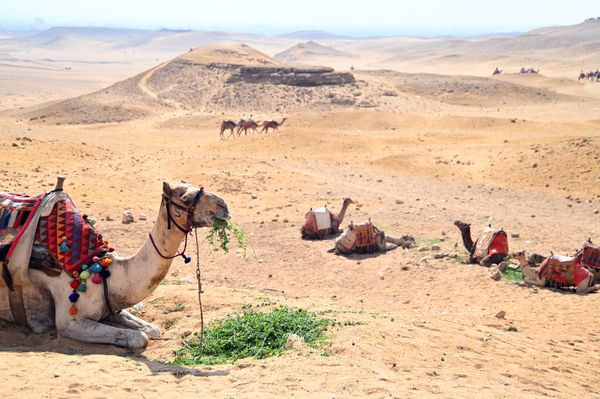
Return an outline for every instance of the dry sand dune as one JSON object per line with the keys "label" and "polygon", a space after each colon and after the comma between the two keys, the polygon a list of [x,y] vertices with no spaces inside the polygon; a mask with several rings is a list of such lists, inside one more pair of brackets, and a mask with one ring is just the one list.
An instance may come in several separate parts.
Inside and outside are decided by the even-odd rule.
{"label": "dry sand dune", "polygon": [[[4,397],[224,397],[448,398],[599,397],[600,339],[593,316],[600,294],[582,296],[489,279],[489,271],[440,254],[466,256],[452,222],[458,218],[470,221],[476,230],[490,223],[517,235],[510,239],[511,249],[570,254],[588,237],[599,242],[600,182],[600,85],[578,83],[565,76],[576,66],[551,57],[556,48],[540,49],[549,75],[481,77],[490,60],[473,52],[470,60],[449,57],[427,58],[420,47],[443,54],[453,47],[493,52],[507,40],[543,43],[543,37],[564,34],[566,46],[589,33],[591,43],[596,25],[585,25],[532,32],[524,37],[462,41],[387,38],[353,42],[346,38],[323,38],[323,44],[378,63],[402,47],[407,52],[402,70],[341,70],[295,67],[269,57],[297,43],[298,37],[276,38],[276,44],[252,45],[230,44],[152,52],[152,43],[182,40],[195,32],[162,32],[142,43],[127,65],[123,54],[107,46],[103,51],[122,63],[102,75],[100,64],[90,63],[88,69],[48,71],[39,54],[29,55],[36,66],[25,68],[22,56],[0,68],[0,92],[0,149],[2,190],[35,194],[52,187],[56,174],[67,174],[67,190],[81,209],[97,217],[98,227],[122,255],[132,254],[143,243],[157,213],[163,180],[182,179],[202,185],[225,198],[237,221],[248,231],[256,257],[243,263],[240,253],[222,254],[201,243],[205,312],[208,322],[235,312],[245,305],[264,310],[276,303],[322,311],[346,325],[328,329],[331,346],[289,352],[280,357],[217,366],[185,367],[169,365],[184,333],[199,329],[193,266],[176,260],[162,285],[134,311],[162,328],[165,340],[153,341],[141,354],[102,345],[82,344],[50,334],[35,334],[14,325],[0,322],[0,394]],[[301,241],[298,231],[308,208],[326,203],[336,211],[346,195],[356,200],[345,221],[371,219],[388,233],[416,235],[418,248],[371,256],[338,257],[327,253],[331,241]],[[239,118],[249,112],[258,120],[289,117],[279,132],[220,140],[218,128],[223,118]],[[119,219],[124,209],[148,215],[148,220],[124,226]],[[2,41],[0,52],[25,54]],[[410,73],[417,64],[434,73]],[[100,35],[78,38],[80,46]],[[333,81],[341,84],[297,85]]]}
{"label": "dry sand dune", "polygon": [[[323,45],[311,40],[305,43],[299,43],[288,49],[275,55],[273,58],[284,63],[292,64],[296,63],[305,64],[310,64],[316,62],[323,62],[327,60],[341,58],[346,58],[346,59],[355,57],[354,55],[338,50],[333,47]],[[328,66],[331,63],[325,62]]]}

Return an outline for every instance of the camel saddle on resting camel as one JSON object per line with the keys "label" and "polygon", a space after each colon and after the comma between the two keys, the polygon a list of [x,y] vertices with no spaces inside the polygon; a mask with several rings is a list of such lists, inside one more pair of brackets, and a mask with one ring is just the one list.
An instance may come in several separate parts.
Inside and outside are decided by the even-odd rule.
{"label": "camel saddle on resting camel", "polygon": [[331,212],[329,211],[327,207],[311,209],[305,215],[305,223],[303,227],[304,231],[310,232],[314,235],[324,235],[328,233],[331,228],[331,220],[336,216]]}
{"label": "camel saddle on resting camel", "polygon": [[106,251],[107,247],[101,236],[94,228],[87,216],[79,213],[70,197],[61,190],[55,190],[42,195],[31,196],[0,193],[0,260],[3,264],[3,278],[11,290],[14,286],[27,284],[29,267],[40,270],[51,276],[58,276],[63,270],[71,275],[92,258]]}
{"label": "camel saddle on resting camel", "polygon": [[600,246],[593,245],[591,241],[587,240],[584,244],[581,250],[578,254],[582,265],[583,266],[596,272],[600,272]]}
{"label": "camel saddle on resting camel", "polygon": [[582,266],[580,259],[576,256],[572,257],[571,256],[551,255],[541,265],[538,274],[541,277],[545,277],[546,285],[550,287],[559,288],[566,288],[575,287],[589,276],[590,272]]}
{"label": "camel saddle on resting camel", "polygon": [[369,221],[364,223],[354,225],[355,231],[355,252],[361,254],[365,254],[378,252],[379,248],[377,244],[377,235],[379,232],[373,224]]}
{"label": "camel saddle on resting camel", "polygon": [[475,249],[472,256],[479,262],[480,261],[488,256],[497,254],[508,255],[509,251],[507,234],[503,229],[497,230],[487,226],[483,231],[475,243]]}

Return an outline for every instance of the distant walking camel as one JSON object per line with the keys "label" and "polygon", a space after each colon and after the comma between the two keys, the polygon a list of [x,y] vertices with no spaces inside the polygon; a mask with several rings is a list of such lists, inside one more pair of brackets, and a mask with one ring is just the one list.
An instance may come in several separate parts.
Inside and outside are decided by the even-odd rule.
{"label": "distant walking camel", "polygon": [[257,128],[259,127],[259,123],[255,121],[251,120],[248,120],[240,119],[240,122],[236,125],[238,126],[238,130],[237,132],[239,137],[241,135],[241,131],[244,130],[245,135],[247,135],[247,130],[249,129],[257,133]]}
{"label": "distant walking camel", "polygon": [[281,122],[278,122],[274,120],[268,120],[264,121],[261,125],[262,129],[259,133],[264,133],[262,132],[268,133],[268,129],[270,128],[274,130],[275,131],[277,131],[279,127],[283,125],[287,118],[283,118]]}
{"label": "distant walking camel", "polygon": [[229,137],[234,136],[234,130],[237,126],[237,125],[234,121],[230,120],[223,120],[220,129],[220,135],[221,139],[225,139],[224,135],[224,131],[229,130],[230,130],[230,134]]}

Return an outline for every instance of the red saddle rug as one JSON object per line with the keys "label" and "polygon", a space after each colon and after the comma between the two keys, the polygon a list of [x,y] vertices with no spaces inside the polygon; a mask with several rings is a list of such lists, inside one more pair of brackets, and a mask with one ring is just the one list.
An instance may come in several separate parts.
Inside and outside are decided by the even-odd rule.
{"label": "red saddle rug", "polygon": [[502,230],[495,230],[490,228],[486,228],[479,237],[476,243],[476,248],[473,255],[476,259],[481,260],[489,255],[500,254],[507,255],[509,252],[507,234]]}
{"label": "red saddle rug", "polygon": [[596,271],[600,271],[600,247],[592,244],[591,242],[587,241],[583,246],[581,253],[581,262],[583,266],[589,269],[592,269]]}
{"label": "red saddle rug", "polygon": [[82,265],[90,262],[92,258],[108,250],[101,236],[84,216],[78,212],[73,202],[68,200],[61,200],[56,203],[51,213],[46,217],[41,217],[39,221],[35,239],[38,244],[44,245],[61,265],[66,272],[70,274],[79,270]]}
{"label": "red saddle rug", "polygon": [[547,258],[541,265],[539,273],[539,277],[545,277],[546,285],[561,288],[575,287],[591,275],[591,272],[582,266],[579,257],[569,257],[554,255]]}

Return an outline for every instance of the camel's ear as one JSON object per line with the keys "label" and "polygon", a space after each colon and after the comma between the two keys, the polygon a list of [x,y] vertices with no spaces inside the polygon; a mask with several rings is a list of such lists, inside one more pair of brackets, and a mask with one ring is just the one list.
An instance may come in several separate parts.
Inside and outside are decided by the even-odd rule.
{"label": "camel's ear", "polygon": [[163,182],[163,193],[169,198],[171,197],[172,193],[171,187],[170,187],[169,183],[165,182]]}

